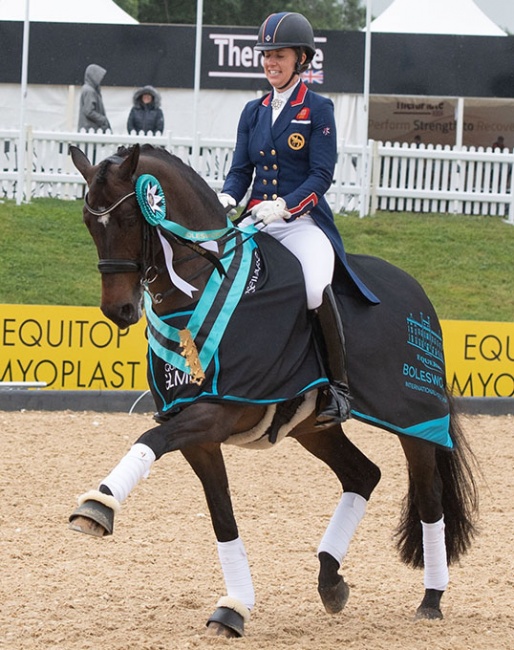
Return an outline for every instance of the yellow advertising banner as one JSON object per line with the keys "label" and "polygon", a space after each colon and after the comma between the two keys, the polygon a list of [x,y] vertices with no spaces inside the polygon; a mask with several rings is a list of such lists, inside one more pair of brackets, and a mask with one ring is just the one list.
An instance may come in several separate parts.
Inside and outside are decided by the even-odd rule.
{"label": "yellow advertising banner", "polygon": [[[147,390],[145,320],[125,330],[121,330],[104,317],[98,308],[87,307],[0,305],[0,382],[45,382],[47,389],[68,390]],[[477,397],[514,397],[514,323],[470,321],[442,321],[446,365],[447,383],[455,395]]]}
{"label": "yellow advertising banner", "polygon": [[0,305],[0,382],[45,382],[49,389],[147,390],[146,363],[145,320],[143,319],[135,326],[122,330],[104,317],[99,308],[82,307],[15,305]]}
{"label": "yellow advertising banner", "polygon": [[445,354],[447,382],[455,395],[460,396],[487,397],[514,397],[514,322],[452,321],[442,321],[443,337]]}

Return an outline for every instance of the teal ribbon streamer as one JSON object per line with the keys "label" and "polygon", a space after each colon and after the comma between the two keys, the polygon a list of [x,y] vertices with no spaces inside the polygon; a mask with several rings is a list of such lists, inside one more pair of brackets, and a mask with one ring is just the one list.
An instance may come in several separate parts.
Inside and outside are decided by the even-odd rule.
{"label": "teal ribbon streamer", "polygon": [[[203,344],[198,351],[200,363],[204,372],[210,364],[224,334],[229,321],[245,289],[252,263],[253,251],[256,246],[251,235],[258,231],[251,225],[249,228],[237,229],[247,237],[242,241],[240,236],[232,239],[228,242],[221,263],[227,273],[234,261],[235,250],[237,245],[242,246],[242,254],[238,269],[222,306],[210,331],[207,335]],[[169,349],[161,344],[152,333],[152,327],[164,339],[178,344],[180,342],[179,329],[165,322],[154,312],[151,297],[145,292],[144,302],[147,319],[151,326],[148,332],[148,343],[153,352],[167,363],[186,373],[191,374],[187,361],[181,354]],[[201,296],[186,326],[195,341],[207,315],[210,311],[217,297],[224,279],[217,271],[213,271]],[[218,231],[204,231],[196,233],[202,235]]]}

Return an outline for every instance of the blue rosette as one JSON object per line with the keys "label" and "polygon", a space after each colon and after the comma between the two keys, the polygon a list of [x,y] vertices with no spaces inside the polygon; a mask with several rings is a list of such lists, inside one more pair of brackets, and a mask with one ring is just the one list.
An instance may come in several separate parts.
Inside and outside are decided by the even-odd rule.
{"label": "blue rosette", "polygon": [[149,174],[144,174],[138,177],[135,187],[137,200],[142,213],[147,222],[155,227],[164,220],[166,216],[166,208],[164,192],[157,178]]}

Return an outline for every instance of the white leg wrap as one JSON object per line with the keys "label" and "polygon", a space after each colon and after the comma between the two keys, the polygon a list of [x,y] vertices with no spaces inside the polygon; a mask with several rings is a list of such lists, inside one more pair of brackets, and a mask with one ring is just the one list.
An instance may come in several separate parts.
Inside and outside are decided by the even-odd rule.
{"label": "white leg wrap", "polygon": [[445,531],[444,518],[441,518],[438,522],[428,524],[422,521],[424,564],[424,585],[426,589],[435,589],[443,592],[448,587],[449,577],[445,540]]}
{"label": "white leg wrap", "polygon": [[341,564],[348,550],[349,545],[352,538],[358,525],[364,516],[366,509],[367,501],[361,496],[355,493],[345,492],[342,497],[331,519],[318,548],[318,555],[322,552],[328,553]]}
{"label": "white leg wrap", "polygon": [[[252,609],[255,603],[255,595],[246,552],[242,541],[239,537],[234,540],[227,542],[217,542],[219,557],[224,577],[228,599],[235,601],[240,601],[248,610]],[[231,608],[237,611],[236,607],[232,606]]]}
{"label": "white leg wrap", "polygon": [[135,443],[119,463],[101,483],[109,488],[116,500],[120,503],[124,501],[132,490],[142,478],[146,478],[156,457],[152,450],[146,445],[139,443]]}

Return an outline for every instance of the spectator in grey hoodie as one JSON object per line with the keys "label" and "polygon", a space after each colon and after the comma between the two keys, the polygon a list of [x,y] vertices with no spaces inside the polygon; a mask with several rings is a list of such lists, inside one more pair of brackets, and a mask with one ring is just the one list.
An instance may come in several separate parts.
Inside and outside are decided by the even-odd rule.
{"label": "spectator in grey hoodie", "polygon": [[105,69],[99,65],[95,64],[89,64],[85,70],[84,81],[81,91],[78,128],[88,130],[90,129],[106,131],[112,128],[106,115],[102,98],[100,85],[106,73]]}

